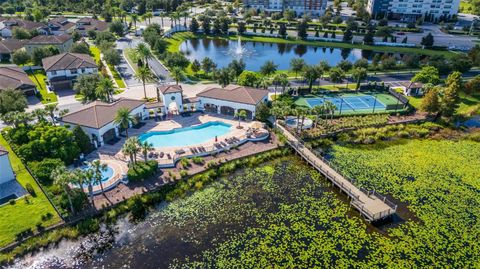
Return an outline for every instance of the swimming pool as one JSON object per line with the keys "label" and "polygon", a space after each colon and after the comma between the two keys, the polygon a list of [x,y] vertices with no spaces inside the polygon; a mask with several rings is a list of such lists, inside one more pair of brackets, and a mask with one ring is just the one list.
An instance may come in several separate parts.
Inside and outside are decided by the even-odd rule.
{"label": "swimming pool", "polygon": [[[109,179],[113,177],[114,173],[114,170],[109,166],[107,166],[106,170],[101,171],[102,175],[102,183],[104,183],[109,180]],[[83,170],[91,169],[90,168],[90,167],[86,165],[85,165],[81,167],[79,167]],[[88,187],[88,184],[83,184],[84,186],[82,187]],[[93,186],[100,185],[98,184],[93,184]]]}
{"label": "swimming pool", "polygon": [[215,136],[221,136],[227,134],[231,129],[232,125],[222,122],[214,121],[199,125],[185,128],[180,128],[167,131],[157,131],[145,133],[139,136],[141,142],[147,141],[152,144],[154,148],[169,147],[179,147],[200,144],[215,138]]}

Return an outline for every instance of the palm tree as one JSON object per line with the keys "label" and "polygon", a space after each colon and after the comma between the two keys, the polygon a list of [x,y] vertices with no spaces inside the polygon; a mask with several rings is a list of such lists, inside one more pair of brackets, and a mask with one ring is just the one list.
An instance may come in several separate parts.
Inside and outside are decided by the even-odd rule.
{"label": "palm tree", "polygon": [[143,141],[145,142],[138,141],[140,142],[139,145],[141,152],[143,155],[145,162],[147,161],[147,156],[149,151],[154,150],[153,145],[147,141]]}
{"label": "palm tree", "polygon": [[231,69],[227,68],[222,68],[220,69],[215,71],[214,73],[214,77],[221,86],[223,88],[229,84],[230,84],[231,80],[232,80],[233,76]]}
{"label": "palm tree", "polygon": [[137,154],[139,150],[139,146],[140,142],[138,138],[136,137],[129,137],[125,142],[122,148],[122,153],[129,156],[130,160],[130,163],[134,164],[136,163],[137,155]]}
{"label": "palm tree", "polygon": [[152,23],[151,22],[151,18],[153,18],[153,14],[152,12],[148,12],[143,15],[143,18],[146,22],[148,19],[148,24]]}
{"label": "palm tree", "polygon": [[313,66],[305,66],[304,70],[303,71],[303,76],[304,78],[308,83],[310,93],[312,90],[313,83],[314,83],[317,78],[318,80],[318,73],[315,67]]}
{"label": "palm tree", "polygon": [[136,118],[131,115],[130,114],[130,110],[124,106],[117,111],[114,119],[114,123],[118,125],[126,131],[126,136],[128,139],[128,129],[131,124],[135,124],[137,122]]}
{"label": "palm tree", "polygon": [[144,99],[147,100],[146,86],[146,81],[153,80],[155,79],[155,77],[148,67],[144,66],[139,68],[134,76],[136,79],[142,81],[144,92]]}
{"label": "palm tree", "polygon": [[103,179],[103,174],[101,173],[107,171],[107,164],[99,162],[101,161],[99,160],[95,160],[87,164],[93,172],[93,175],[95,184],[99,184],[101,189],[102,194],[104,191],[102,179]]}
{"label": "palm tree", "polygon": [[304,123],[305,118],[309,113],[309,109],[306,107],[304,107],[300,106],[295,109],[295,113],[297,117],[297,133],[299,133],[302,131]]}
{"label": "palm tree", "polygon": [[276,95],[277,86],[281,86],[282,88],[282,94],[284,93],[285,89],[289,84],[289,82],[287,74],[283,73],[282,73],[274,76],[273,81],[274,86],[275,84],[275,97]]}
{"label": "palm tree", "polygon": [[79,172],[78,174],[79,176],[83,176],[83,179],[84,183],[88,185],[88,193],[90,202],[94,207],[93,196],[93,185],[95,182],[96,181],[95,176],[93,169],[89,168],[85,170],[80,170],[82,171],[81,175]]}
{"label": "palm tree", "polygon": [[114,87],[112,81],[108,78],[104,78],[102,79],[101,79],[97,86],[96,91],[97,96],[101,98],[99,99],[105,102],[110,102],[112,99],[114,92]]}
{"label": "palm tree", "polygon": [[178,85],[180,81],[184,79],[185,76],[183,71],[182,69],[178,67],[174,67],[171,71],[170,74],[172,78],[176,81],[176,85]]}
{"label": "palm tree", "polygon": [[44,109],[45,109],[46,113],[49,115],[52,120],[52,122],[55,122],[55,115],[54,113],[59,110],[58,109],[56,102],[55,104],[50,104],[46,105]]}
{"label": "palm tree", "polygon": [[242,126],[240,125],[241,119],[245,119],[247,116],[247,114],[245,110],[239,110],[235,113],[235,117],[238,117],[238,121],[239,119],[238,124],[239,124],[238,127],[239,128]]}
{"label": "palm tree", "polygon": [[132,13],[134,14],[129,15],[131,16],[131,19],[134,24],[134,28],[136,29],[136,24],[138,20],[138,14]]}
{"label": "palm tree", "polygon": [[314,125],[315,129],[317,127],[320,115],[324,114],[325,112],[325,107],[321,105],[318,105],[313,107],[312,111],[315,116],[315,120]]}
{"label": "palm tree", "polygon": [[72,214],[75,214],[75,211],[70,193],[70,183],[72,182],[71,178],[71,174],[67,169],[65,166],[58,166],[52,171],[51,178],[53,178],[54,182],[54,184],[59,186],[63,189],[65,194],[66,194]]}
{"label": "palm tree", "polygon": [[330,100],[329,102],[328,100],[324,102],[325,112],[326,112],[331,115],[331,119],[333,119],[333,117],[334,113],[337,108],[335,104],[333,104]]}
{"label": "palm tree", "polygon": [[142,42],[143,43],[138,44],[135,50],[135,51],[138,55],[144,62],[147,67],[148,65],[148,60],[154,57],[152,53],[146,44]]}
{"label": "palm tree", "polygon": [[44,109],[40,108],[34,109],[31,113],[32,116],[37,119],[38,122],[44,122],[46,121],[45,117],[47,113]]}
{"label": "palm tree", "polygon": [[259,84],[260,87],[266,90],[270,85],[271,83],[268,77],[264,76],[262,77],[261,78]]}

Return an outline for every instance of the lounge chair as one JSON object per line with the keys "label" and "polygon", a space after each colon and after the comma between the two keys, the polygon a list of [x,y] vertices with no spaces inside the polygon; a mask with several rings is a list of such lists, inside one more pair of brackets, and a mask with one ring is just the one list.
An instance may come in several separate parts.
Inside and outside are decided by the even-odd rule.
{"label": "lounge chair", "polygon": [[160,158],[163,158],[165,154],[163,153],[165,152],[160,152],[159,155]]}
{"label": "lounge chair", "polygon": [[221,147],[226,147],[228,145],[226,143],[222,142],[219,143],[223,146]]}
{"label": "lounge chair", "polygon": [[185,150],[181,149],[177,150],[174,152],[179,155],[186,153],[185,152]]}
{"label": "lounge chair", "polygon": [[169,154],[171,153],[167,153],[167,157],[170,161],[172,159],[171,155]]}

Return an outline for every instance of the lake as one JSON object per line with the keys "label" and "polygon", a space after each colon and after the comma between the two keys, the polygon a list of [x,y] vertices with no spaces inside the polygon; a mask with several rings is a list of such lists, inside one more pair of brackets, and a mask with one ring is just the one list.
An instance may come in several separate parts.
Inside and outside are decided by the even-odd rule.
{"label": "lake", "polygon": [[343,60],[354,62],[362,58],[371,59],[374,51],[357,49],[347,49],[333,48],[288,44],[241,41],[243,52],[241,55],[236,53],[238,45],[238,41],[218,39],[191,39],[183,42],[180,46],[180,51],[184,53],[191,61],[196,60],[201,61],[204,57],[209,57],[216,63],[218,68],[226,67],[232,60],[241,58],[245,62],[247,70],[258,71],[263,63],[269,60],[274,61],[278,66],[278,70],[286,70],[290,69],[290,61],[294,58],[303,58],[308,65],[317,64],[322,60],[326,61],[332,66],[336,65]]}

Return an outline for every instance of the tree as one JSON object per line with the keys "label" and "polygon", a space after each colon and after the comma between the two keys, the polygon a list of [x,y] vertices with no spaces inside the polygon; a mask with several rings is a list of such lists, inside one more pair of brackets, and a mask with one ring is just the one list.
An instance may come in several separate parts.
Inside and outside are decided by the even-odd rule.
{"label": "tree", "polygon": [[125,129],[126,133],[126,137],[128,138],[128,130],[129,126],[137,123],[137,122],[136,118],[131,115],[130,116],[130,111],[128,108],[122,107],[117,111],[114,119],[114,123],[124,129]]}
{"label": "tree", "polygon": [[429,33],[424,37],[422,37],[421,44],[421,45],[426,47],[429,48],[433,46],[434,44],[434,38],[432,34],[430,33]]}
{"label": "tree", "polygon": [[457,55],[449,61],[450,64],[452,68],[452,70],[457,71],[464,73],[470,70],[473,65],[472,61],[471,60],[467,55],[463,54],[458,54],[460,55]]}
{"label": "tree", "polygon": [[51,46],[47,46],[45,47],[35,48],[33,51],[32,56],[32,60],[35,66],[36,65],[42,65],[42,59],[58,54],[59,54],[59,51],[57,47]]}
{"label": "tree", "polygon": [[312,66],[308,65],[304,67],[303,71],[303,75],[304,79],[307,81],[309,88],[309,90],[311,93],[313,84],[318,78],[318,73],[315,67],[316,66]]}
{"label": "tree", "polygon": [[139,18],[138,14],[133,13],[131,14],[130,15],[131,19],[134,25],[135,30],[136,28],[136,24]]}
{"label": "tree", "polygon": [[280,23],[279,26],[278,34],[282,37],[285,38],[287,35],[287,28],[285,24],[284,23]]}
{"label": "tree", "polygon": [[152,80],[156,79],[155,78],[154,74],[152,73],[148,67],[142,66],[144,67],[139,67],[135,75],[134,76],[136,79],[141,81],[143,86],[144,92],[144,99],[147,100],[146,86],[146,82]]}
{"label": "tree", "polygon": [[79,148],[81,152],[85,154],[90,152],[92,148],[92,143],[90,138],[83,130],[80,126],[76,125],[72,130],[73,136],[74,134],[74,139]]}
{"label": "tree", "polygon": [[141,43],[139,44],[138,44],[135,50],[135,51],[139,57],[143,60],[146,66],[148,66],[148,60],[154,57],[150,50],[145,43]]}
{"label": "tree", "polygon": [[302,39],[306,39],[308,35],[307,30],[308,32],[308,24],[306,20],[303,20],[298,24],[297,29],[297,36]]}
{"label": "tree", "polygon": [[15,89],[3,89],[5,90],[0,90],[0,114],[4,114],[10,112],[23,112],[28,105],[27,99],[22,91]]}
{"label": "tree", "polygon": [[105,192],[104,191],[103,184],[103,172],[107,171],[108,166],[104,163],[101,163],[100,160],[94,160],[94,161],[87,163],[87,165],[91,170],[93,174],[94,183],[100,185],[101,193]]}
{"label": "tree", "polygon": [[332,68],[329,72],[330,80],[335,83],[341,83],[345,78],[345,74],[343,70],[339,68],[335,67],[336,68]]}
{"label": "tree", "polygon": [[163,60],[164,60],[166,66],[171,69],[178,67],[182,69],[183,70],[189,66],[190,62],[182,53],[166,53]]}
{"label": "tree", "polygon": [[269,60],[265,62],[264,65],[262,65],[260,69],[260,73],[264,76],[268,77],[275,73],[277,71],[278,65],[276,65],[273,61]]}
{"label": "tree", "polygon": [[31,39],[32,37],[29,31],[23,28],[19,27],[14,27],[12,33],[12,37],[15,39],[23,40],[24,39]]}
{"label": "tree", "polygon": [[368,31],[365,35],[363,40],[365,44],[373,44],[374,42],[374,35],[373,31]]}
{"label": "tree", "polygon": [[262,102],[257,106],[256,110],[255,117],[258,121],[267,122],[269,117],[270,117],[270,109],[266,103]]}
{"label": "tree", "polygon": [[343,38],[343,42],[351,42],[351,41],[353,38],[353,34],[351,30],[350,29],[346,29],[346,31],[344,33]]}
{"label": "tree", "polygon": [[114,87],[112,81],[108,78],[102,78],[97,85],[96,90],[96,95],[101,101],[106,102],[110,102],[113,98],[114,91]]}
{"label": "tree", "polygon": [[139,146],[140,142],[138,138],[136,137],[129,137],[125,142],[122,148],[122,153],[129,156],[131,165],[132,164],[135,164],[137,157],[136,159],[137,154],[139,151]]}
{"label": "tree", "polygon": [[421,110],[430,113],[436,113],[438,112],[440,108],[438,92],[438,91],[434,88],[426,92],[426,93],[422,101],[420,108]]}
{"label": "tree", "polygon": [[213,71],[216,67],[217,66],[213,61],[213,60],[208,57],[205,57],[202,61],[202,69],[206,72],[204,73],[208,74]]}
{"label": "tree", "polygon": [[176,81],[176,85],[178,85],[180,81],[184,79],[185,76],[183,70],[179,68],[173,68],[170,73],[170,74],[175,81]]}
{"label": "tree", "polygon": [[58,104],[54,103],[56,104],[49,104],[45,105],[45,108],[44,108],[46,112],[50,117],[53,123],[54,121],[55,123],[55,112],[58,111]]}
{"label": "tree", "polygon": [[315,128],[317,127],[320,116],[321,115],[325,114],[325,107],[322,105],[316,105],[318,106],[314,106],[311,111],[315,116],[314,127]]}
{"label": "tree", "polygon": [[147,141],[143,141],[145,142],[140,142],[139,145],[140,150],[144,158],[144,161],[147,162],[148,152],[152,150],[154,150],[153,145]]}
{"label": "tree", "polygon": [[290,62],[290,67],[291,71],[295,73],[295,77],[299,76],[298,75],[298,73],[302,72],[302,71],[306,65],[304,60],[301,58],[292,58]]}
{"label": "tree", "polygon": [[346,60],[344,60],[340,61],[337,65],[337,67],[341,69],[346,72],[348,72],[351,68],[352,70],[352,66],[353,66],[351,62]]}
{"label": "tree", "polygon": [[260,75],[258,73],[246,70],[242,72],[238,78],[238,84],[242,86],[257,87],[261,79]]}
{"label": "tree", "polygon": [[235,59],[230,63],[229,63],[228,67],[233,73],[235,78],[239,78],[237,77],[245,70],[246,66],[245,62],[241,59],[239,60]]}
{"label": "tree", "polygon": [[278,85],[282,87],[282,93],[284,93],[285,89],[289,84],[289,82],[287,74],[283,73],[282,73],[274,76],[273,81],[274,86],[275,84],[275,91]]}
{"label": "tree", "polygon": [[203,21],[202,22],[202,27],[205,34],[208,35],[210,34],[210,19],[208,17],[204,17]]}
{"label": "tree", "polygon": [[64,165],[56,167],[52,172],[51,177],[54,181],[54,184],[61,187],[66,195],[67,196],[70,208],[70,212],[75,215],[75,210],[73,205],[72,198],[70,192],[70,183],[72,183],[71,174]]}
{"label": "tree", "polygon": [[22,49],[15,51],[12,56],[12,62],[17,65],[24,65],[28,63],[31,59],[30,55],[24,50]]}
{"label": "tree", "polygon": [[77,77],[77,80],[73,87],[75,92],[80,95],[82,96],[82,103],[86,103],[97,100],[98,99],[97,92],[97,88],[102,78],[102,76],[97,74],[85,74]]}
{"label": "tree", "polygon": [[125,27],[124,28],[124,24],[120,21],[118,20],[111,23],[110,23],[109,27],[109,31],[112,33],[116,34],[118,36],[123,36]]}
{"label": "tree", "polygon": [[81,43],[75,43],[71,46],[70,51],[72,53],[89,54],[90,54],[90,49],[87,43],[83,42],[79,42]]}
{"label": "tree", "polygon": [[456,110],[459,106],[458,104],[459,100],[458,89],[459,88],[454,85],[450,85],[445,88],[444,87],[442,99],[441,97],[440,111],[443,116],[449,117],[453,116]]}
{"label": "tree", "polygon": [[89,199],[92,206],[94,207],[93,190],[93,186],[95,182],[95,175],[93,170],[89,168],[89,169],[84,170],[80,169],[76,169],[77,176],[80,178],[83,178],[79,181],[81,181],[88,186],[87,189],[88,189]]}
{"label": "tree", "polygon": [[476,76],[465,83],[464,88],[465,92],[469,94],[473,94],[480,93],[480,75],[478,75]]}
{"label": "tree", "polygon": [[420,72],[416,73],[414,77],[412,78],[412,82],[416,82],[429,83],[436,85],[440,82],[439,72],[438,69],[432,66],[424,66],[421,70]]}
{"label": "tree", "polygon": [[229,84],[230,84],[231,81],[233,77],[233,71],[228,68],[222,68],[216,71],[215,70],[214,77],[215,79],[221,86],[223,88]]}
{"label": "tree", "polygon": [[31,113],[32,117],[36,118],[38,123],[45,123],[46,121],[45,117],[47,114],[45,110],[41,108],[36,108],[38,109],[34,109]]}
{"label": "tree", "polygon": [[115,66],[119,65],[121,62],[121,56],[119,52],[115,49],[112,48],[108,49],[103,52],[105,61],[107,62],[107,64]]}
{"label": "tree", "polygon": [[240,126],[241,120],[245,120],[245,119],[247,116],[247,114],[245,110],[241,109],[239,110],[235,113],[235,117],[239,118],[238,119],[238,128],[241,128],[241,124]]}
{"label": "tree", "polygon": [[362,79],[363,80],[367,78],[367,71],[366,69],[361,67],[358,67],[354,69],[352,73],[352,77],[356,82],[356,91],[358,91],[360,87],[360,83]]}
{"label": "tree", "polygon": [[363,58],[362,58],[358,60],[353,64],[354,69],[355,68],[363,68],[367,69],[369,65],[368,60]]}
{"label": "tree", "polygon": [[239,35],[242,35],[246,30],[246,23],[242,21],[241,21],[237,23],[237,31]]}
{"label": "tree", "polygon": [[191,70],[195,73],[198,73],[201,69],[201,63],[196,59],[192,62],[191,66]]}
{"label": "tree", "polygon": [[197,33],[199,29],[200,26],[198,22],[195,17],[193,17],[190,24],[189,30],[194,33]]}

